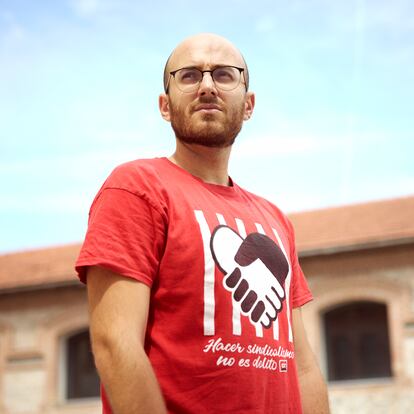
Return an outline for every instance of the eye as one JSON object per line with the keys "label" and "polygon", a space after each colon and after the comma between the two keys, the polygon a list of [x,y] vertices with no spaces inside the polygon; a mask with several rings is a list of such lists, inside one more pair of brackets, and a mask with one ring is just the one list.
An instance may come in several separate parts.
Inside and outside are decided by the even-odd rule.
{"label": "eye", "polygon": [[183,84],[194,84],[200,81],[200,80],[202,76],[201,72],[197,69],[193,68],[185,68],[180,70],[176,73],[177,81]]}
{"label": "eye", "polygon": [[215,81],[219,83],[225,83],[223,84],[231,83],[235,82],[237,79],[237,73],[238,73],[237,69],[230,67],[219,67],[214,70],[213,75]]}

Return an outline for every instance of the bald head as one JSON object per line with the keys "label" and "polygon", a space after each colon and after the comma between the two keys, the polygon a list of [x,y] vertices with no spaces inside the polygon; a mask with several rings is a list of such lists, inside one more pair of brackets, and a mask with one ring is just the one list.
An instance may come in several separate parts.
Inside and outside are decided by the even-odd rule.
{"label": "bald head", "polygon": [[166,62],[164,70],[164,89],[166,93],[170,72],[187,66],[205,64],[214,66],[217,65],[232,65],[241,67],[245,69],[244,74],[246,85],[246,90],[248,89],[249,81],[249,75],[247,65],[242,54],[230,41],[223,37],[212,33],[202,33],[187,38],[178,45],[173,51]]}

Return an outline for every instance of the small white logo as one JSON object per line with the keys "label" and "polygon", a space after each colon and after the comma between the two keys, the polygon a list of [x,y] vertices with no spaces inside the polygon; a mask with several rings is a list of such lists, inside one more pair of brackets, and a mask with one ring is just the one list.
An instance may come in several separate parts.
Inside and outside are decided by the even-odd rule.
{"label": "small white logo", "polygon": [[282,372],[287,372],[288,370],[288,361],[286,360],[280,360],[279,363],[279,371]]}

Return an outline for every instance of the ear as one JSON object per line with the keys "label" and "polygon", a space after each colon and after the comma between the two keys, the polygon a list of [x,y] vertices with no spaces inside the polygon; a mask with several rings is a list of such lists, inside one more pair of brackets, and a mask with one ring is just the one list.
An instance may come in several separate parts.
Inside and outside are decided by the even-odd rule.
{"label": "ear", "polygon": [[245,102],[245,107],[244,118],[243,118],[245,121],[250,119],[251,115],[252,116],[255,104],[255,94],[252,92],[248,92],[246,93]]}
{"label": "ear", "polygon": [[159,96],[159,108],[162,118],[167,121],[170,122],[171,118],[170,116],[169,103],[169,99],[168,95],[164,93]]}

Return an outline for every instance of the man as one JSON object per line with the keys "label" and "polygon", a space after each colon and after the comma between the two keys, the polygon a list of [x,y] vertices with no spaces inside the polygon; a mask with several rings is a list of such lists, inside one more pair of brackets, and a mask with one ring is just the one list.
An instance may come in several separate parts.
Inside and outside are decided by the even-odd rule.
{"label": "man", "polygon": [[237,186],[228,175],[228,163],[232,145],[245,120],[252,115],[256,96],[248,90],[248,70],[242,55],[228,40],[214,34],[200,34],[184,40],[172,53],[166,64],[164,80],[165,93],[158,98],[161,116],[171,123],[176,137],[176,152],[169,158],[135,161],[119,166],[107,179],[92,204],[87,235],[77,263],[77,270],[82,281],[87,282],[92,344],[96,365],[102,381],[104,413],[193,413],[325,413],[329,412],[326,388],[306,338],[299,308],[312,298],[297,260],[291,224],[275,206]]}

